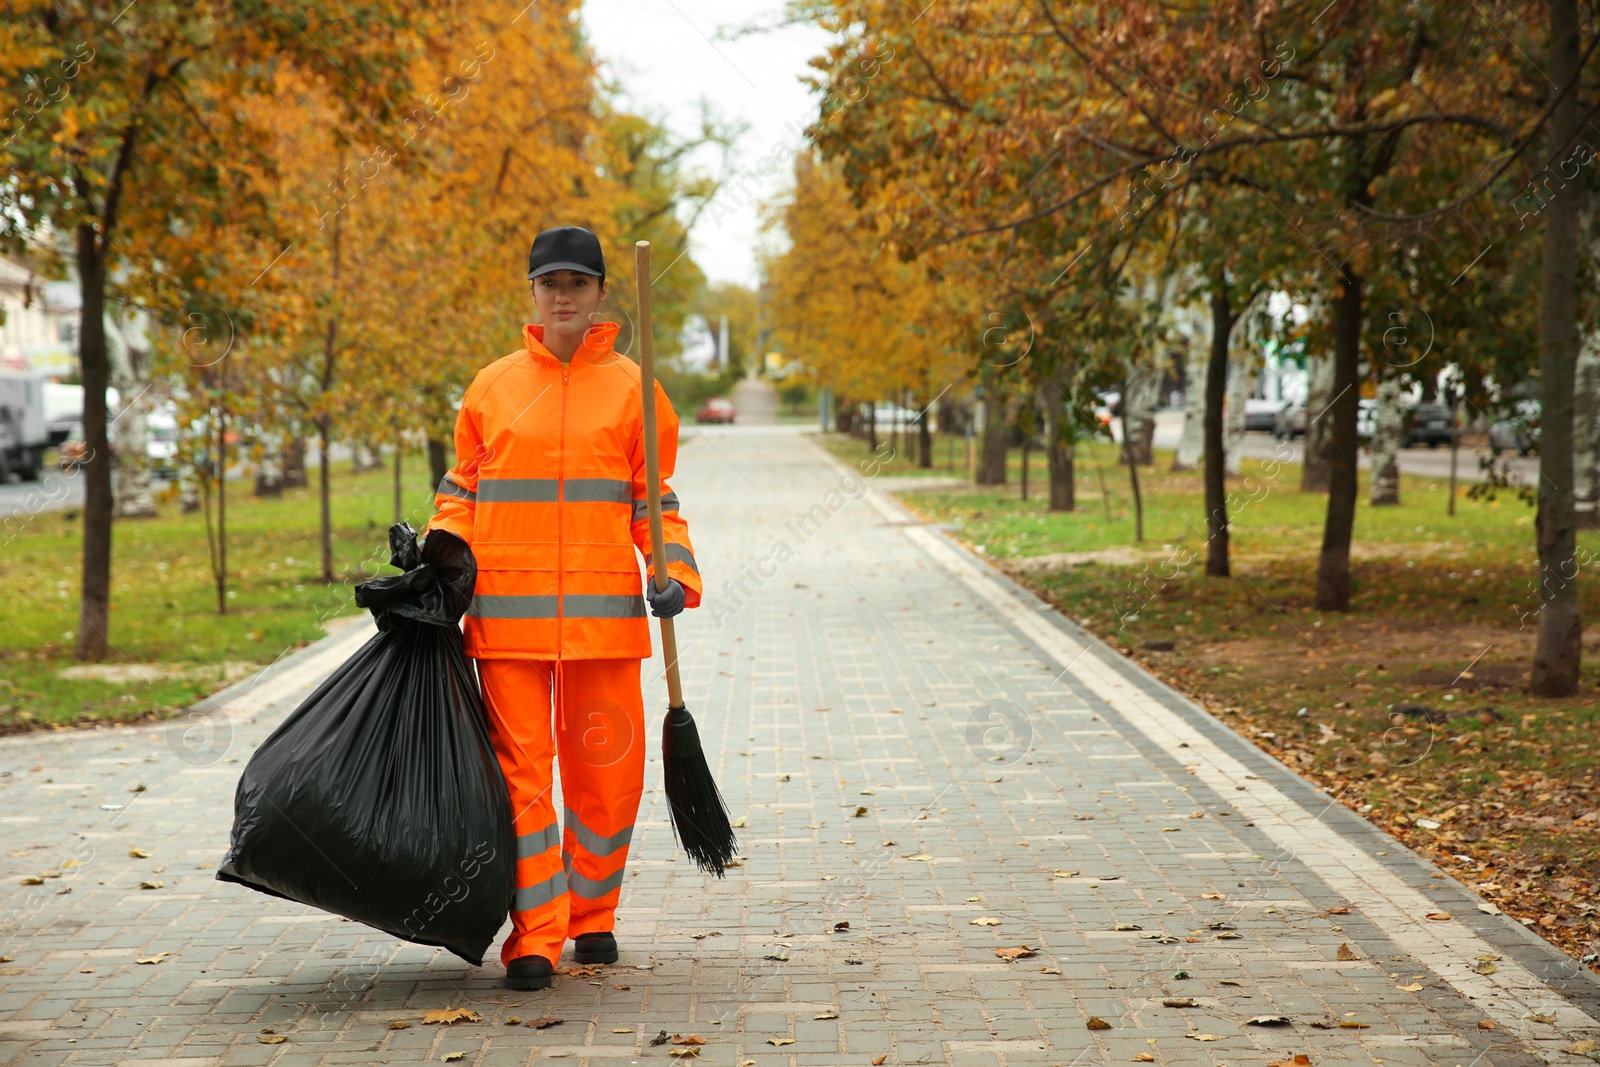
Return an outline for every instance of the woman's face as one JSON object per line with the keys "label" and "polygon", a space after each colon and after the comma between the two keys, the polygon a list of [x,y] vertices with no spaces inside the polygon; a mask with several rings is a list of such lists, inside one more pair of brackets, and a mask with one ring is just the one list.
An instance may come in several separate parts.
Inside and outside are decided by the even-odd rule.
{"label": "woman's face", "polygon": [[540,322],[544,323],[546,334],[581,335],[596,321],[596,314],[604,294],[604,280],[595,276],[561,268],[542,275],[532,281],[533,295]]}

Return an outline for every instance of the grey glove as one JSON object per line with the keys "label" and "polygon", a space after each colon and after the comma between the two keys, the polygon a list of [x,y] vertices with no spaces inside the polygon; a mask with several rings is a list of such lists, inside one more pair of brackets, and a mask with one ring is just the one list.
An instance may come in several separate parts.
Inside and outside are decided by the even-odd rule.
{"label": "grey glove", "polygon": [[646,588],[646,598],[654,615],[659,618],[667,618],[677,615],[685,608],[685,593],[683,587],[677,580],[669,578],[667,589],[658,591],[654,579],[647,579]]}

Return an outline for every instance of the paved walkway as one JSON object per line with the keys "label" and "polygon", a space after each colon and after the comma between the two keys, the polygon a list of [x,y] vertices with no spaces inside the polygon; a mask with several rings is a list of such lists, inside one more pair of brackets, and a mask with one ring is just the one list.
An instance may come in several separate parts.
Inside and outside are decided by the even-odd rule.
{"label": "paved walkway", "polygon": [[[721,882],[698,873],[674,849],[654,758],[618,927],[623,960],[595,975],[564,975],[553,990],[521,995],[501,989],[499,968],[472,969],[453,957],[212,879],[226,840],[238,767],[268,730],[371,631],[363,622],[166,725],[35,735],[0,742],[0,955],[0,1062],[15,1064],[270,1065],[459,1062],[499,1066],[552,1058],[661,1063],[690,1046],[649,1044],[659,1032],[703,1037],[698,1060],[714,1064],[1297,1064],[1515,1065],[1583,1060],[1561,1050],[1600,1040],[1600,999],[1587,973],[1505,918],[1483,912],[1464,889],[1067,623],[825,456],[800,432],[734,426],[687,433],[676,483],[714,596],[681,625],[687,692],[741,830],[746,861]],[[468,1007],[483,1021],[428,1026],[425,1011]],[[663,709],[662,685],[652,680],[647,700]],[[561,1018],[543,1030],[510,1021]]]}

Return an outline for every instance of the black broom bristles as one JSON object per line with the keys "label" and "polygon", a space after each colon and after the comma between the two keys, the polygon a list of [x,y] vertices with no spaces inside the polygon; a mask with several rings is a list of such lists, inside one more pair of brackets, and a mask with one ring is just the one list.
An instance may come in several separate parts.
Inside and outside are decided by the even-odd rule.
{"label": "black broom bristles", "polygon": [[669,707],[663,726],[664,781],[675,835],[681,846],[700,869],[723,878],[725,866],[736,856],[737,843],[725,804],[707,764],[694,720],[685,707]]}

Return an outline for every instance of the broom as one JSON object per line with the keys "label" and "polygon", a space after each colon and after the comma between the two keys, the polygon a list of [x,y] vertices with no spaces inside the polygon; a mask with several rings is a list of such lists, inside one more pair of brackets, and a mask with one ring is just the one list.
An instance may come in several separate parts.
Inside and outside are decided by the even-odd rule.
{"label": "broom", "polygon": [[[700,869],[723,878],[725,866],[733,859],[738,848],[727,810],[706,760],[695,722],[684,704],[679,676],[673,619],[664,617],[659,619],[670,707],[663,723],[662,746],[665,786],[675,837]],[[668,581],[661,515],[654,387],[650,249],[648,240],[635,243],[643,423],[646,460],[647,497],[656,588],[665,591]]]}

